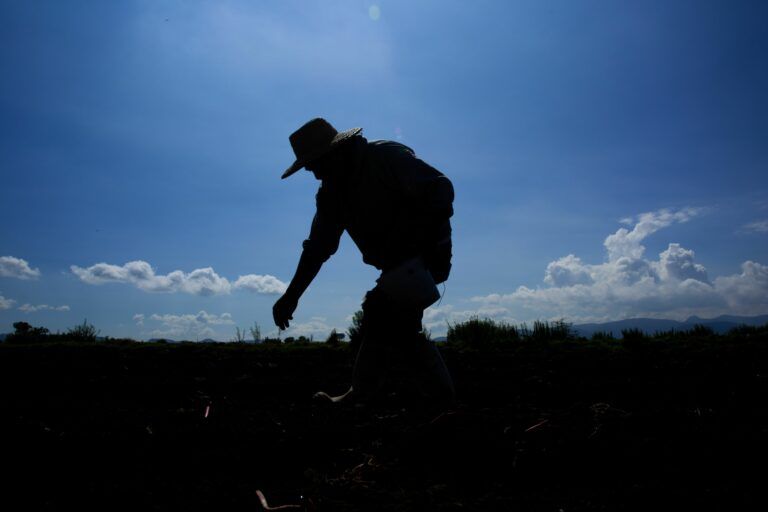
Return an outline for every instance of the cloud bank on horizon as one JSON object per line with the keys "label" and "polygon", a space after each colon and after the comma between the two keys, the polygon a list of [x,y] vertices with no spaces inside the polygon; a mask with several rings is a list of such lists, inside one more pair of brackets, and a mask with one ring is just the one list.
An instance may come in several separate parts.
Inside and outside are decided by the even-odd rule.
{"label": "cloud bank on horizon", "polygon": [[462,321],[473,316],[485,317],[513,323],[535,319],[563,319],[573,322],[600,322],[636,317],[650,317],[683,319],[693,315],[712,317],[722,314],[755,315],[768,313],[768,266],[751,260],[741,263],[741,273],[710,279],[704,266],[695,261],[695,251],[673,242],[655,258],[646,258],[643,240],[666,227],[687,222],[705,211],[700,208],[683,208],[676,210],[664,209],[621,220],[633,228],[621,228],[603,240],[608,261],[593,264],[585,262],[575,254],[569,254],[549,263],[544,271],[543,286],[535,288],[521,286],[511,293],[496,293],[470,298],[475,307],[459,309],[452,305],[429,308],[425,313],[425,325],[432,329],[444,328],[446,322]]}
{"label": "cloud bank on horizon", "polygon": [[219,315],[208,313],[204,309],[195,314],[184,314],[180,315],[168,314],[153,314],[149,316],[142,314],[134,314],[133,319],[137,326],[144,327],[148,324],[155,327],[147,332],[152,338],[162,338],[196,340],[216,336],[215,326],[234,325],[232,315],[226,312]]}

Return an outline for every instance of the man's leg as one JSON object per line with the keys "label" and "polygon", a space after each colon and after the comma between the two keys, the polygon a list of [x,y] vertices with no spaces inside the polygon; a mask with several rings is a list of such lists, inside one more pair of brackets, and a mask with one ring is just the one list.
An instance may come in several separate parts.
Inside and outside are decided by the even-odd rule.
{"label": "man's leg", "polygon": [[445,405],[453,402],[454,390],[451,377],[438,350],[433,342],[427,340],[421,331],[422,325],[423,310],[405,307],[390,301],[379,289],[375,288],[367,293],[363,305],[363,317],[361,325],[361,343],[354,364],[352,385],[348,391],[342,395],[334,397],[322,392],[315,395],[337,403],[351,396],[354,400],[367,401],[380,393],[393,364],[400,364],[408,373],[409,379],[424,398],[438,405]]}
{"label": "man's leg", "polygon": [[435,343],[427,339],[423,333],[419,333],[417,338],[413,340],[413,354],[411,366],[418,390],[424,398],[438,406],[452,404],[456,396],[452,379]]}
{"label": "man's leg", "polygon": [[392,328],[393,320],[390,305],[383,297],[380,291],[375,288],[367,293],[362,306],[363,314],[360,330],[361,341],[355,359],[352,378],[352,385],[343,395],[332,396],[324,392],[315,393],[316,398],[326,399],[335,402],[340,402],[348,398],[357,401],[366,401],[376,396],[382,389],[391,361],[391,354],[392,348],[389,342],[394,334]]}
{"label": "man's leg", "polygon": [[364,314],[362,327],[363,333],[363,340],[355,366],[353,385],[355,392],[359,389],[367,394],[374,394],[379,392],[387,375],[394,365],[402,366],[406,371],[407,381],[415,386],[417,391],[428,401],[444,405],[454,401],[454,389],[452,380],[443,360],[434,342],[427,340],[422,331],[423,310],[411,308],[390,300],[376,288],[367,294],[363,308]]}
{"label": "man's leg", "polygon": [[397,322],[393,317],[394,313],[390,304],[376,287],[367,293],[362,306],[363,316],[361,327],[361,343],[354,363],[352,388],[357,399],[363,400],[370,399],[379,393],[382,388],[392,361],[392,337],[396,336]]}

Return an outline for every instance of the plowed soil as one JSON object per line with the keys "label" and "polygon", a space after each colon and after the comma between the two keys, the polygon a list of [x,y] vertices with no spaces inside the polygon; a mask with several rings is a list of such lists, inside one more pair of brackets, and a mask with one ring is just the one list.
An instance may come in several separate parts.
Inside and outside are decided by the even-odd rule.
{"label": "plowed soil", "polygon": [[765,481],[768,440],[768,340],[714,337],[696,340],[621,342],[522,342],[489,353],[445,347],[441,350],[456,382],[458,406],[445,412],[413,399],[397,385],[378,403],[365,406],[325,404],[311,400],[314,391],[344,392],[349,382],[352,356],[346,346],[276,347],[229,344],[153,344],[131,343],[0,345],[0,430],[2,434],[3,510],[161,510],[262,511],[256,490],[261,490],[271,506],[300,505],[296,510],[340,511],[417,510],[583,511],[606,510],[768,510]]}

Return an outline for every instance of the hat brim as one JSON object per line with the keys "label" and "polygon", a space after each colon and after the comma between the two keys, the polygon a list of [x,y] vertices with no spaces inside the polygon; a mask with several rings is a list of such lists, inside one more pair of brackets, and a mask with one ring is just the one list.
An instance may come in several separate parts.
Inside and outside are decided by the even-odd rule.
{"label": "hat brim", "polygon": [[281,177],[281,179],[285,179],[298,171],[310,162],[325,155],[341,143],[352,137],[357,135],[362,132],[362,128],[357,127],[346,131],[338,133],[330,143],[330,144],[308,157],[302,159],[298,159],[288,168],[284,172]]}

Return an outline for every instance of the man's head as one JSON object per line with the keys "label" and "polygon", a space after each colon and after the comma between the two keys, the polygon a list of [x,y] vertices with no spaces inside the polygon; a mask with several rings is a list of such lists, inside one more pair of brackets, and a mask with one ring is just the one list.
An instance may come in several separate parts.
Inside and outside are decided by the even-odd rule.
{"label": "man's head", "polygon": [[346,150],[347,144],[342,144],[318,158],[308,161],[305,165],[305,170],[312,172],[317,180],[321,180],[329,178],[335,174],[346,165]]}
{"label": "man's head", "polygon": [[356,128],[340,133],[329,123],[321,118],[315,118],[304,125],[290,136],[289,140],[297,159],[282,175],[283,179],[293,174],[303,167],[313,172],[318,179],[322,179],[340,164],[344,152],[339,150],[343,144],[361,132],[362,128]]}

